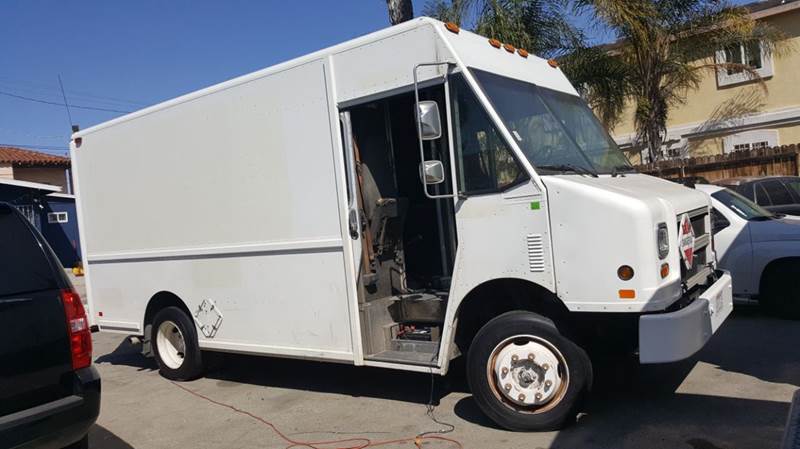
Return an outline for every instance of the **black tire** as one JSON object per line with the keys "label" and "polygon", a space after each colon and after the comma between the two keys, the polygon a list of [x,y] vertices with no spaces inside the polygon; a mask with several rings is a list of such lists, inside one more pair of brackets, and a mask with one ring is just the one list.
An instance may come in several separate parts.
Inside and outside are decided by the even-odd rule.
{"label": "black tire", "polygon": [[763,275],[760,285],[760,302],[767,312],[779,318],[800,319],[800,284],[797,280],[800,276],[800,260],[776,262],[768,266]]}
{"label": "black tire", "polygon": [[[481,328],[475,337],[469,350],[467,364],[467,375],[470,389],[478,406],[492,421],[507,429],[517,431],[546,431],[559,429],[575,419],[579,407],[592,382],[592,367],[588,356],[584,350],[562,335],[551,320],[531,312],[513,311],[494,318]],[[513,346],[524,342],[535,342],[549,349],[553,355],[560,355],[557,374],[561,380],[551,399],[545,404],[527,406],[516,404],[502,392],[493,368],[498,359],[498,349]],[[536,373],[547,372],[547,364],[537,365],[522,359],[521,364],[545,369]],[[520,372],[513,368],[511,375]],[[541,382],[545,377],[539,377],[537,382]]]}
{"label": "black tire", "polygon": [[[151,332],[151,341],[155,358],[159,367],[159,371],[162,376],[170,380],[183,381],[195,379],[203,375],[204,369],[201,351],[199,347],[196,328],[192,319],[180,308],[172,306],[160,310],[154,317]],[[159,330],[163,324],[166,328],[177,328],[184,346],[183,351],[178,351],[178,358],[170,357],[168,347],[159,348]]]}

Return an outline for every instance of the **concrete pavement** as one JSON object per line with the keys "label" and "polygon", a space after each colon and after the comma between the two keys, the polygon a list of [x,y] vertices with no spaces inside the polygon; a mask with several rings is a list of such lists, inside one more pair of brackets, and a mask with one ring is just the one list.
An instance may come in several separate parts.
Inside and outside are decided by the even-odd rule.
{"label": "concrete pavement", "polygon": [[[578,423],[560,432],[516,433],[498,429],[479,412],[466,387],[462,372],[457,371],[443,379],[437,377],[437,417],[456,426],[449,436],[460,440],[466,448],[616,448],[758,449],[778,448],[792,393],[800,387],[800,323],[764,317],[755,309],[739,309],[706,347],[692,361],[632,369],[607,362],[599,368],[598,384]],[[383,440],[406,437],[441,427],[425,415],[431,377],[427,375],[342,365],[238,355],[210,354],[212,367],[205,378],[182,384],[190,389],[261,416],[295,439],[320,440],[360,437]],[[91,446],[104,449],[193,448],[283,448],[288,445],[261,423],[193,396],[159,376],[153,359],[141,356],[121,335],[94,334],[96,363],[103,379],[102,413],[90,436]],[[454,447],[444,442],[429,442],[424,447],[435,448]],[[389,448],[414,448],[413,443],[382,446]]]}

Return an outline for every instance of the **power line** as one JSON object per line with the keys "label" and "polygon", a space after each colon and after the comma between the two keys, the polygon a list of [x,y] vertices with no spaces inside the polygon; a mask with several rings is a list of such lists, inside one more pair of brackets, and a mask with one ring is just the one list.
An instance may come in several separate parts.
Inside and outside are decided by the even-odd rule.
{"label": "power line", "polygon": [[[11,78],[0,76],[0,84],[5,84],[8,88],[18,90],[25,90],[40,93],[56,95],[60,89],[45,84],[33,82],[29,80],[18,80]],[[66,91],[69,97],[82,97],[89,101],[94,101],[102,103],[111,103],[124,104],[142,107],[148,105],[147,103],[116,97],[97,95],[82,91],[78,91],[70,89]]]}
{"label": "power line", "polygon": [[[29,101],[52,105],[61,107],[65,107],[66,103],[62,103],[45,100],[29,97],[19,95],[3,91],[0,91],[0,95],[4,95],[10,97],[19,99]],[[89,106],[75,105],[73,103],[70,107],[79,109],[101,111],[107,112],[122,113],[130,113],[131,111],[103,108]]]}

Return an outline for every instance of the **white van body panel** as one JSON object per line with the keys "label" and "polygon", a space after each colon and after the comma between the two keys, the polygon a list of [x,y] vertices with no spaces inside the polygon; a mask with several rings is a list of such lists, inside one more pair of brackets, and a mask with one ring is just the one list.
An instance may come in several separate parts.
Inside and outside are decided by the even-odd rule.
{"label": "white van body panel", "polygon": [[[269,351],[281,354],[308,353],[323,358],[352,359],[352,342],[342,236],[335,150],[328,105],[327,63],[320,59],[181,103],[83,136],[83,144],[72,153],[82,175],[79,181],[84,234],[96,323],[103,329],[135,333],[143,331],[144,307],[157,292],[168,291],[180,297],[193,312],[205,298],[214,301],[226,318],[213,340],[216,348]],[[308,303],[299,298],[314,298],[314,308],[309,312]],[[312,272],[316,282],[301,281]],[[201,347],[209,346],[201,334]]]}
{"label": "white van body panel", "polygon": [[[656,273],[638,272],[636,301],[617,300],[615,278],[618,264],[633,263],[655,267],[655,219],[675,223],[677,213],[708,206],[708,200],[689,190],[642,174],[622,177],[538,176],[468,70],[469,66],[576,95],[563,73],[542,59],[491,47],[486,39],[463,30],[454,35],[441,22],[420,18],[159,104],[73,134],[71,152],[91,322],[104,331],[144,334],[147,303],[160,292],[175,294],[192,313],[205,301],[212,301],[224,317],[213,337],[200,333],[200,348],[339,361],[416,371],[445,373],[450,359],[459,307],[472,290],[489,280],[510,278],[527,281],[557,295],[571,311],[639,312],[662,309],[681,294],[678,272],[653,284]],[[360,243],[349,236],[347,181],[339,112],[341,108],[413,89],[413,72],[418,63],[448,62],[451,73],[460,72],[531,180],[502,193],[453,198],[458,242],[442,332],[437,367],[364,360],[356,281]],[[419,69],[422,84],[443,79],[445,65]],[[624,249],[612,242],[637,241]],[[676,229],[671,225],[670,242],[677,242]],[[679,264],[674,250],[669,263]],[[450,161],[455,159],[450,138]]]}

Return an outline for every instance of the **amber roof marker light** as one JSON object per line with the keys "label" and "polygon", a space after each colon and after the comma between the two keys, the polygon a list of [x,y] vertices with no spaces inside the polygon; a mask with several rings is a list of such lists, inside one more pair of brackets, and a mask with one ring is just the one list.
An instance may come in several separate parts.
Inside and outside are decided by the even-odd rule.
{"label": "amber roof marker light", "polygon": [[558,68],[559,66],[558,62],[554,59],[549,59],[547,62],[550,67],[554,68]]}
{"label": "amber roof marker light", "polygon": [[524,49],[521,49],[521,48],[517,50],[517,52],[521,57],[526,58],[529,56],[529,52]]}
{"label": "amber roof marker light", "polygon": [[516,48],[510,44],[504,44],[503,48],[510,53],[514,53],[516,50]]}
{"label": "amber roof marker light", "polygon": [[489,43],[492,47],[499,48],[497,49],[501,48],[502,44],[499,40],[493,38],[488,40]]}
{"label": "amber roof marker light", "polygon": [[452,22],[449,22],[445,23],[445,28],[449,31],[454,33],[457,34],[460,32],[460,27],[456,24]]}

